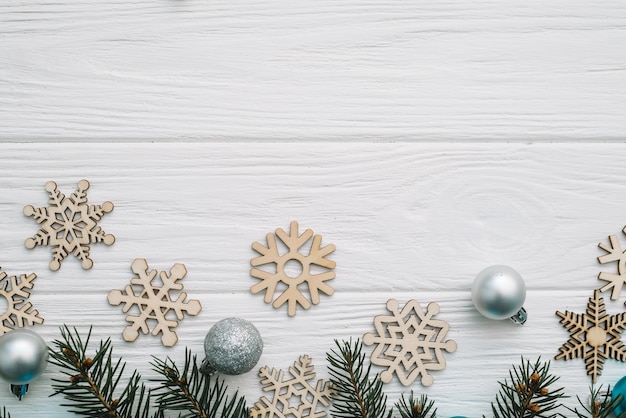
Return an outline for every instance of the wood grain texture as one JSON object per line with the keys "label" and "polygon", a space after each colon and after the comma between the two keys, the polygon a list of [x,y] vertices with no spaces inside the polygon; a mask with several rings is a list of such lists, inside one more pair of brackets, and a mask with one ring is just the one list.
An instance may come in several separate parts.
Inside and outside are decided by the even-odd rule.
{"label": "wood grain texture", "polygon": [[444,1],[436,2],[303,0],[198,1],[103,0],[63,2],[4,0],[0,6],[0,140],[126,139],[155,140],[381,140],[506,141],[621,140],[625,130],[626,88],[623,44],[626,36],[626,5],[621,0],[579,1]]}
{"label": "wood grain texture", "polygon": [[[465,144],[460,148],[444,144],[306,143],[132,143],[87,144],[0,143],[3,173],[0,183],[0,265],[10,274],[37,272],[38,278],[30,299],[46,322],[35,328],[48,343],[59,336],[58,326],[66,324],[85,330],[93,324],[95,339],[112,337],[117,352],[147,378],[154,376],[149,366],[151,354],[181,360],[186,346],[202,358],[204,336],[216,321],[232,315],[253,321],[262,334],[266,345],[259,364],[285,369],[304,353],[312,356],[319,378],[327,378],[325,355],[335,339],[357,338],[373,330],[373,317],[385,313],[386,300],[436,302],[440,305],[439,318],[451,324],[448,337],[458,343],[457,351],[446,355],[447,369],[435,373],[435,383],[427,389],[416,383],[409,388],[436,399],[442,418],[460,414],[475,418],[489,412],[489,405],[509,368],[523,356],[550,360],[569,336],[554,313],[559,309],[582,313],[594,289],[599,287],[598,272],[611,269],[595,260],[603,251],[596,246],[611,234],[619,234],[626,221],[622,199],[626,192],[626,144]],[[250,259],[256,256],[250,245],[278,227],[287,228],[292,220],[312,229],[337,246],[331,258],[337,262],[333,296],[321,296],[320,304],[289,318],[285,309],[277,310],[249,291],[255,281],[250,275]],[[117,237],[114,246],[92,245],[93,269],[83,271],[78,260],[68,256],[58,273],[48,270],[50,253],[45,247],[27,251],[23,241],[37,230],[37,224],[21,213],[25,204],[46,205],[45,181],[54,180],[62,191],[71,192],[82,177],[90,181],[89,202],[113,201],[115,208],[99,224]],[[176,261],[186,264],[185,290],[204,307],[199,316],[186,318],[176,330],[180,340],[174,348],[164,348],[158,337],[142,335],[133,344],[123,341],[124,314],[107,303],[108,291],[125,286],[132,275],[130,264],[137,257],[146,258],[152,268],[167,269]],[[475,274],[490,264],[508,264],[520,272],[527,283],[529,320],[525,326],[483,318],[471,305],[470,288]],[[51,366],[21,403],[0,389],[0,403],[6,404],[15,418],[35,416],[67,417],[60,398],[49,398],[51,380],[59,371]],[[567,393],[585,398],[590,383],[582,359],[551,363]],[[226,379],[232,389],[239,389],[252,403],[262,395],[257,376],[253,372]],[[626,365],[608,359],[598,382],[613,384],[626,373]],[[385,386],[391,403],[408,390],[395,381]],[[604,294],[608,314],[622,313],[624,296],[613,302]]]}

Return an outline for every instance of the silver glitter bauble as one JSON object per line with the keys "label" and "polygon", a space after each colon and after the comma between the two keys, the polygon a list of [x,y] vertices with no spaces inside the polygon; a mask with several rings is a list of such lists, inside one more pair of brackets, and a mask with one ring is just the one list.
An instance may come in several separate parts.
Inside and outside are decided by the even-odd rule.
{"label": "silver glitter bauble", "polygon": [[16,329],[0,336],[0,378],[14,385],[24,385],[34,380],[42,374],[46,368],[48,357],[48,350],[44,340],[37,334],[29,330],[21,329]]}
{"label": "silver glitter bauble", "polygon": [[517,323],[522,324],[526,321],[526,312],[522,306],[525,300],[526,294],[526,287],[522,278],[519,273],[510,267],[502,265],[496,265],[485,268],[477,275],[472,286],[472,301],[478,311],[487,318],[499,320],[509,318]]}
{"label": "silver glitter bauble", "polygon": [[243,319],[232,317],[221,320],[216,323],[209,331],[205,338],[204,345],[206,357],[204,363],[211,369],[223,374],[232,375],[238,375],[246,372],[250,370],[257,364],[263,349],[263,342],[260,333],[252,323]]}

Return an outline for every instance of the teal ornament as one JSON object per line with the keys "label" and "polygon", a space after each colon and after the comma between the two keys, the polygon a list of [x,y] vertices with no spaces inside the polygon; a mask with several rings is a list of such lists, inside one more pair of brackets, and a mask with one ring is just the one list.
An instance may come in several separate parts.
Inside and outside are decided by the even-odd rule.
{"label": "teal ornament", "polygon": [[613,412],[617,416],[622,413],[626,411],[626,376],[620,379],[615,385],[612,389],[611,397],[614,398],[618,396],[618,395],[622,395],[622,400],[615,408]]}

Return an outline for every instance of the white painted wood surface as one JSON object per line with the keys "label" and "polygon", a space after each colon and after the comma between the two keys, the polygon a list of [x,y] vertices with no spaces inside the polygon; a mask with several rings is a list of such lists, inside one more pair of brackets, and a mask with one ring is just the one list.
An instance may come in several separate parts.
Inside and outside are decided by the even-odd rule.
{"label": "white painted wood surface", "polygon": [[[373,316],[383,313],[386,299],[437,301],[459,347],[430,388],[411,387],[436,399],[441,417],[486,415],[498,385],[521,355],[551,359],[568,336],[553,312],[566,309],[582,312],[598,281],[598,243],[624,226],[625,165],[626,97],[625,59],[626,7],[622,1],[431,2],[375,1],[109,1],[67,2],[6,0],[0,4],[0,204],[0,265],[10,274],[35,271],[39,275],[31,300],[47,321],[35,329],[49,342],[59,337],[59,325],[94,326],[95,338],[112,337],[117,352],[149,379],[151,354],[181,360],[185,345],[201,356],[203,337],[214,322],[232,314],[255,321],[267,344],[260,364],[286,368],[303,352],[312,356],[320,377],[326,377],[324,356],[335,338],[358,337],[372,329]],[[263,303],[262,296],[249,294],[251,244],[278,227],[287,228],[291,219],[315,230],[337,246],[336,294],[293,318]],[[49,250],[26,250],[22,242],[37,231],[37,224],[22,214],[23,205],[43,206],[48,199],[42,185],[52,179],[68,194],[82,177],[91,181],[90,202],[114,201],[116,208],[100,224],[118,239],[112,247],[93,245],[94,269],[85,272],[70,256],[59,272],[48,271]],[[187,264],[186,289],[204,305],[199,316],[185,319],[178,328],[179,344],[171,349],[162,348],[158,337],[142,336],[134,343],[123,342],[124,314],[106,302],[107,293],[128,283],[132,259],[145,256],[154,268],[168,269],[175,261]],[[515,266],[527,280],[529,321],[525,327],[483,319],[473,308],[468,295],[471,282],[477,271],[495,262]],[[67,417],[61,398],[50,398],[51,367],[21,403],[0,389],[0,404],[6,404],[14,417]],[[585,397],[590,381],[581,361],[552,363],[568,394]],[[253,401],[262,394],[254,372],[227,380]],[[626,373],[626,365],[608,359],[600,382],[613,384]],[[407,389],[394,382],[386,386],[391,402]],[[606,301],[609,314],[623,311],[622,301]]]}
{"label": "white painted wood surface", "polygon": [[[587,299],[600,284],[596,273],[611,266],[599,266],[597,243],[620,231],[625,222],[622,197],[626,192],[626,144],[466,144],[454,150],[445,144],[244,144],[2,144],[4,176],[0,185],[2,230],[2,266],[10,273],[35,272],[39,275],[31,300],[45,318],[45,324],[36,328],[48,342],[59,336],[58,327],[64,323],[85,328],[92,323],[96,337],[112,337],[118,353],[150,378],[150,354],[181,359],[185,345],[201,355],[203,337],[214,322],[231,315],[253,320],[267,342],[260,366],[287,367],[301,354],[309,354],[325,377],[325,353],[337,338],[355,338],[373,330],[373,316],[384,313],[386,299],[436,301],[441,305],[440,318],[450,322],[450,337],[458,342],[457,352],[447,355],[448,368],[435,374],[435,383],[427,390],[416,383],[410,388],[431,395],[438,403],[441,417],[463,414],[474,418],[487,411],[498,387],[497,382],[520,357],[551,359],[568,337],[555,314],[555,310],[585,311]],[[249,259],[255,256],[250,244],[294,219],[322,234],[325,242],[336,244],[337,277],[332,283],[336,293],[310,310],[289,318],[285,309],[275,310],[248,290],[256,281],[249,276]],[[93,245],[94,269],[85,272],[75,258],[67,258],[59,272],[48,271],[49,250],[27,250],[22,242],[37,230],[36,222],[20,213],[24,204],[45,205],[48,199],[42,185],[53,178],[65,192],[71,192],[80,177],[91,180],[90,203],[112,200],[116,207],[99,224],[118,239],[113,246]],[[187,264],[186,290],[204,306],[200,315],[183,320],[178,329],[179,345],[170,349],[163,348],[158,337],[144,336],[129,344],[120,337],[126,322],[120,308],[107,304],[107,292],[125,285],[131,276],[130,264],[135,257],[145,257],[152,267],[166,269],[177,261]],[[516,267],[527,281],[529,321],[525,326],[487,320],[473,309],[469,291],[474,275],[484,267],[498,262]],[[20,417],[36,411],[52,416],[65,416],[58,399],[48,399],[50,379],[57,373],[52,366],[20,404],[5,392],[1,399]],[[568,394],[585,396],[590,383],[582,360],[552,364]],[[262,394],[254,372],[227,380],[253,401]],[[600,382],[613,383],[626,373],[626,365],[608,359]],[[386,386],[391,401],[406,389],[395,382]],[[625,309],[621,301],[606,301],[609,314]]]}

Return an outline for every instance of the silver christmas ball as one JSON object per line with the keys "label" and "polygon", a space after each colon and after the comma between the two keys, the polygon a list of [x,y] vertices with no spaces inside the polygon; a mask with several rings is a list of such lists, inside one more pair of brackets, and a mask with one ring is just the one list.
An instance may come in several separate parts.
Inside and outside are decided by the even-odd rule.
{"label": "silver christmas ball", "polygon": [[472,301],[478,311],[487,318],[499,320],[509,318],[516,322],[523,324],[526,319],[525,311],[522,307],[526,296],[526,287],[524,281],[518,272],[510,267],[502,265],[495,265],[486,268],[477,274],[472,286]]}
{"label": "silver christmas ball", "polygon": [[232,375],[238,375],[246,372],[250,370],[257,364],[263,349],[263,342],[260,333],[252,323],[243,319],[232,317],[221,320],[216,323],[209,331],[205,338],[204,345],[206,357],[204,361],[209,368],[223,374]]}
{"label": "silver christmas ball", "polygon": [[14,385],[24,385],[38,378],[46,369],[48,357],[48,350],[45,342],[37,333],[24,329],[16,329],[0,336],[0,378]]}

